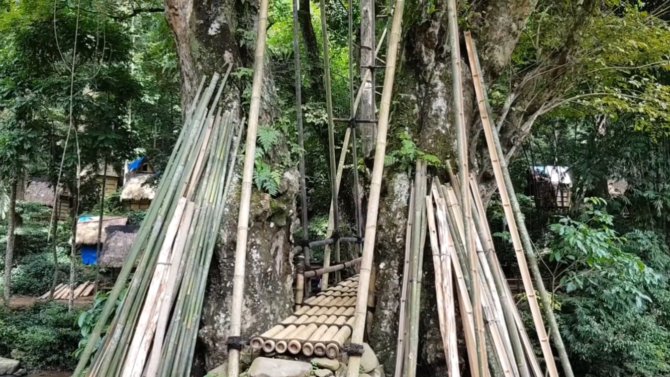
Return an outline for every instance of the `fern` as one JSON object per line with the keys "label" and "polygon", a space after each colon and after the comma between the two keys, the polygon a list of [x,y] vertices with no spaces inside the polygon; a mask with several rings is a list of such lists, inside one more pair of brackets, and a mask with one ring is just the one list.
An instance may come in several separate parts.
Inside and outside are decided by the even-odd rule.
{"label": "fern", "polygon": [[279,188],[281,180],[281,173],[273,170],[269,165],[261,161],[257,160],[256,163],[256,168],[254,174],[254,182],[257,188],[261,190],[265,191],[274,196],[279,192]]}
{"label": "fern", "polygon": [[268,152],[276,145],[277,145],[280,139],[280,131],[270,126],[261,126],[258,131],[258,141],[262,150],[263,150],[264,154]]}

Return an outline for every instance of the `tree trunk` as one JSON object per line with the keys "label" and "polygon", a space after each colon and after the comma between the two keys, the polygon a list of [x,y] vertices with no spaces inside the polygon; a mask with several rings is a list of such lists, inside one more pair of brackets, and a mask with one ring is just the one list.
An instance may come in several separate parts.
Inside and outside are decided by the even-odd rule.
{"label": "tree trunk", "polygon": [[[291,236],[294,230],[296,209],[295,199],[299,188],[299,175],[292,169],[283,174],[280,193],[273,198],[264,193],[256,192],[252,193],[248,250],[243,308],[243,337],[263,331],[270,325],[289,315],[293,308],[293,284],[294,266],[291,251]],[[240,44],[236,39],[237,29],[256,30],[258,4],[254,2],[239,3],[231,0],[216,0],[206,4],[189,0],[167,0],[167,19],[174,33],[181,71],[182,101],[183,106],[191,102],[202,75],[210,76],[226,62],[235,64],[234,70],[241,66],[252,67],[253,55],[253,44]],[[199,335],[199,347],[208,369],[218,366],[227,358],[226,342],[228,335],[232,294],[232,283],[240,190],[238,177],[232,183],[230,198],[220,233],[220,245],[212,260]],[[269,66],[265,65],[260,124],[270,124],[279,113],[275,86]],[[222,101],[223,107],[240,120],[243,116],[242,99],[244,84],[231,77]],[[241,172],[241,162],[236,169]]]}
{"label": "tree trunk", "polygon": [[[79,194],[78,187],[72,190],[73,201],[74,205],[71,211],[72,222],[72,226],[71,230],[72,238],[70,258],[70,267],[69,286],[70,290],[68,296],[68,307],[71,312],[74,306],[74,286],[76,279],[76,262],[77,240],[77,233],[78,217],[77,219],[79,204]],[[78,176],[80,169],[77,169]]]}
{"label": "tree trunk", "polygon": [[11,181],[10,192],[10,200],[8,214],[8,231],[6,247],[5,264],[4,299],[5,306],[10,306],[11,292],[11,282],[13,259],[15,244],[16,218],[17,187],[17,180],[15,179]]}
{"label": "tree trunk", "polygon": [[57,212],[59,207],[59,203],[57,193],[56,186],[54,185],[53,193],[54,199],[51,222],[51,230],[50,228],[52,252],[54,267],[52,282],[50,289],[49,296],[49,300],[53,300],[56,286],[57,286],[58,282],[59,267],[58,264],[58,253],[57,248],[58,242],[57,237],[58,227],[58,223],[59,217]]}
{"label": "tree trunk", "polygon": [[307,52],[308,72],[310,79],[310,90],[307,98],[314,98],[319,101],[323,101],[322,95],[324,91],[323,76],[323,64],[320,55],[320,50],[318,40],[316,36],[312,22],[311,8],[311,4],[310,0],[299,0],[300,6],[298,13],[298,17],[303,38]]}
{"label": "tree trunk", "polygon": [[[366,72],[369,72],[369,79],[361,83],[363,90],[359,112],[356,117],[361,120],[371,120],[375,119],[376,102],[375,99],[375,69],[373,68],[376,64],[375,53],[375,9],[373,0],[362,0],[360,3],[361,19],[361,45],[360,74],[361,78],[365,77]],[[377,123],[360,123],[361,127],[361,136],[362,142],[363,158],[367,158],[371,156],[375,146],[377,130]]]}

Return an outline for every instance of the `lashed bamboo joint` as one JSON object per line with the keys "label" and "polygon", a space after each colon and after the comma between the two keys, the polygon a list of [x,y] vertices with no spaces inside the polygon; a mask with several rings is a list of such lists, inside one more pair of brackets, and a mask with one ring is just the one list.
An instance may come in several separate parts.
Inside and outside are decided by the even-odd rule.
{"label": "lashed bamboo joint", "polygon": [[302,354],[306,356],[318,355],[334,359],[338,357],[345,343],[350,339],[353,329],[356,300],[356,294],[358,287],[358,276],[354,276],[308,299],[294,313],[266,332],[251,339],[250,345],[254,350],[269,353],[289,353],[295,355]]}

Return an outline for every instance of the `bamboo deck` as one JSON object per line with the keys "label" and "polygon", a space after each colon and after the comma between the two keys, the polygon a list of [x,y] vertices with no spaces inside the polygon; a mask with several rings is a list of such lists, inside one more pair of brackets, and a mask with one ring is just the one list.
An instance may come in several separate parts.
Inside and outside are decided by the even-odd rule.
{"label": "bamboo deck", "polygon": [[290,316],[264,333],[252,338],[251,345],[254,350],[269,353],[287,353],[295,355],[302,354],[309,357],[314,355],[334,359],[339,356],[343,346],[351,338],[358,285],[358,274],[333,286],[308,299]]}

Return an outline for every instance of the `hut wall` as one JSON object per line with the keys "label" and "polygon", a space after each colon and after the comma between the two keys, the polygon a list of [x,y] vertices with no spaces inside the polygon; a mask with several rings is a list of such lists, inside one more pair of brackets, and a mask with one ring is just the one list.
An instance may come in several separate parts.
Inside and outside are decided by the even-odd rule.
{"label": "hut wall", "polygon": [[[118,183],[118,177],[112,176],[107,176],[105,181],[105,185],[104,192],[105,197],[108,197],[113,194],[117,192],[119,186]],[[98,176],[97,181],[99,185],[102,185],[103,180],[104,176]]]}
{"label": "hut wall", "polygon": [[132,200],[130,206],[131,210],[148,210],[151,204],[151,201],[147,200]]}

